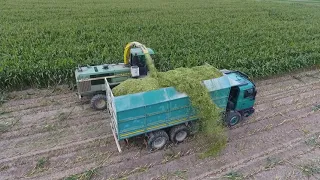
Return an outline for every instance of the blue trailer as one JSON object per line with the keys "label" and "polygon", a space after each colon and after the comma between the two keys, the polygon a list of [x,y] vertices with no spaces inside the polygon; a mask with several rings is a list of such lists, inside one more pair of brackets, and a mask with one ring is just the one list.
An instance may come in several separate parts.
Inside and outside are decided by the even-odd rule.
{"label": "blue trailer", "polygon": [[[174,87],[170,87],[149,91],[119,96],[114,96],[107,80],[105,80],[108,109],[111,120],[110,124],[119,152],[121,152],[119,141],[131,138],[136,136],[143,135],[147,137],[148,148],[153,149],[161,149],[168,141],[177,142],[181,142],[190,134],[196,123],[197,118],[194,109],[191,105],[189,97],[184,93],[178,92]],[[254,113],[254,109],[255,97],[257,92],[254,83],[244,74],[238,71],[221,70],[223,76],[216,78],[202,81],[207,88],[214,103],[222,110],[226,124],[233,126],[237,124],[243,117],[247,117]]]}

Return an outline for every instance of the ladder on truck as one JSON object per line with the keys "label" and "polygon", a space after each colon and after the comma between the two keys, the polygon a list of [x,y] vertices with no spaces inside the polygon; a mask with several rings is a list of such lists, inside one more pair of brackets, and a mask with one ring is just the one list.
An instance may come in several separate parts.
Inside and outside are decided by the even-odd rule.
{"label": "ladder on truck", "polygon": [[106,95],[107,103],[107,110],[109,114],[110,118],[110,124],[115,141],[119,152],[122,152],[117,136],[118,128],[117,130],[118,125],[117,124],[117,120],[116,107],[114,103],[114,96],[107,80],[107,78],[104,78],[105,80]]}

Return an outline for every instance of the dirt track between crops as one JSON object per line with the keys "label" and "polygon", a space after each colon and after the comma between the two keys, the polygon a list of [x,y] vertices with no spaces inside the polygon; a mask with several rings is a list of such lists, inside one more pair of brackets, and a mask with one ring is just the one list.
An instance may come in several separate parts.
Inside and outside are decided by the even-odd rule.
{"label": "dirt track between crops", "polygon": [[[315,70],[297,74],[293,77],[289,75],[256,82],[258,92],[255,115],[251,117],[228,131],[229,140],[226,148],[216,158],[199,159],[196,154],[203,149],[198,136],[188,139],[185,143],[171,146],[164,150],[150,153],[141,145],[133,145],[129,147],[123,147],[123,153],[118,153],[109,125],[108,115],[104,112],[93,111],[86,102],[80,102],[74,92],[62,88],[54,90],[30,90],[10,93],[11,100],[0,107],[0,179],[61,179],[96,168],[92,179],[118,179],[122,177],[133,179],[221,179],[231,172],[236,172],[245,179],[309,179],[320,179],[320,153],[319,148],[320,120],[320,73]],[[319,108],[315,107],[319,104]]]}

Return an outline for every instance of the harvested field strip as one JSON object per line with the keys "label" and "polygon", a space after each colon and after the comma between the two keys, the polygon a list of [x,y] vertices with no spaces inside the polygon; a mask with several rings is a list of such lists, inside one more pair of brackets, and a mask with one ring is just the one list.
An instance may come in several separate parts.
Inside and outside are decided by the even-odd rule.
{"label": "harvested field strip", "polygon": [[[314,90],[316,90],[320,88],[320,83],[318,82],[311,82],[313,83],[304,84],[300,86],[296,86],[295,89],[286,89],[278,93],[273,93],[268,95],[258,94],[257,97],[257,101],[256,105],[259,105],[263,103],[268,101],[270,99],[275,100],[279,100],[277,99],[293,96],[295,95],[300,96],[301,93],[308,92]],[[259,88],[258,90],[260,90]],[[283,92],[284,91],[286,92]]]}
{"label": "harvested field strip", "polygon": [[[258,86],[259,91],[263,92],[261,93],[263,94],[259,93],[259,95],[263,97],[272,95],[274,94],[283,93],[283,91],[288,91],[295,90],[295,88],[302,88],[300,87],[311,85],[315,83],[318,83],[318,81],[314,80],[315,81],[305,82],[296,82],[290,85],[286,85],[283,87],[276,86],[272,87],[268,87],[271,89],[267,90],[264,90],[259,87],[261,86]],[[281,85],[285,84],[287,82],[282,82]]]}
{"label": "harvested field strip", "polygon": [[276,98],[272,98],[268,99],[269,101],[272,100],[272,103],[269,102],[265,100],[264,102],[258,102],[256,106],[259,110],[260,107],[264,107],[264,108],[268,107],[272,108],[290,104],[294,103],[299,104],[300,101],[304,99],[308,99],[317,95],[320,91],[320,86],[312,86],[314,87],[310,87],[303,92],[303,91],[297,91],[298,94],[294,96],[281,96]]}
{"label": "harvested field strip", "polygon": [[[258,162],[262,162],[268,157],[283,154],[282,159],[282,160],[286,159],[287,160],[301,156],[314,150],[315,150],[315,148],[311,148],[305,145],[305,140],[320,132],[320,130],[309,135],[304,138],[297,138],[281,145],[276,147],[270,148],[268,150],[264,151],[261,153],[256,154],[248,158],[242,159],[238,161],[235,163],[229,164],[226,166],[221,167],[219,170],[212,171],[208,173],[203,174],[200,176],[191,179],[196,179],[211,178],[216,176],[216,178],[221,178],[222,175],[227,172],[232,170],[234,171],[244,167],[252,165]],[[287,152],[289,151],[290,153]],[[289,157],[284,157],[287,156]]]}
{"label": "harvested field strip", "polygon": [[[54,104],[54,103],[58,104],[69,101],[73,102],[78,100],[76,95],[70,91],[65,94],[57,95],[52,95],[39,97],[35,99],[22,99],[15,101],[12,102],[4,105],[3,107],[8,107],[12,108],[15,107],[19,108],[20,106],[26,108],[29,106],[27,105],[44,104],[45,102],[49,102],[49,104]],[[14,99],[13,97],[13,99],[11,98],[13,101]]]}
{"label": "harvested field strip", "polygon": [[22,111],[26,113],[31,113],[42,110],[43,111],[53,110],[59,108],[61,109],[67,107],[72,107],[78,104],[78,102],[73,100],[76,100],[74,99],[66,99],[64,103],[62,103],[64,101],[61,101],[61,103],[57,103],[58,102],[53,103],[49,101],[45,100],[38,104],[28,104],[27,107],[23,106],[24,105],[18,106],[13,106],[9,108],[7,108],[4,110],[8,113],[10,112],[17,113],[18,111]]}
{"label": "harvested field strip", "polygon": [[[303,118],[308,116],[314,114],[318,113],[318,111],[314,112],[312,108],[313,101],[318,101],[314,98],[310,99],[310,103],[306,98],[306,105],[300,106],[295,106],[293,105],[287,109],[281,111],[281,110],[275,113],[272,113],[272,111],[266,111],[266,114],[258,117],[249,121],[245,122],[239,126],[234,127],[232,131],[230,132],[234,133],[236,132],[240,133],[234,136],[240,139],[241,138],[247,138],[247,137],[260,132],[270,130],[276,127],[284,125],[285,127],[289,125],[286,123],[291,123],[295,121],[300,121],[300,118]],[[257,124],[261,124],[260,128],[255,128],[256,126]],[[285,108],[278,107],[279,109],[283,109]],[[254,128],[251,128],[252,125]],[[294,113],[297,112],[297,114]]]}
{"label": "harvested field strip", "polygon": [[[106,127],[99,128],[95,129],[98,131],[86,132],[87,127],[83,126],[80,131],[73,131],[69,132],[68,130],[59,131],[52,133],[50,132],[28,136],[19,136],[14,139],[6,139],[1,142],[1,148],[2,152],[7,151],[5,154],[1,153],[1,159],[13,156],[22,153],[26,153],[32,150],[37,150],[46,149],[51,147],[60,146],[68,144],[75,142],[84,141],[88,139],[93,138],[97,136],[102,136],[107,134],[108,137],[110,137],[109,142],[113,142],[112,135],[105,132]],[[12,150],[16,149],[20,147],[26,147],[23,149],[16,152]]]}
{"label": "harvested field strip", "polygon": [[[261,80],[258,80],[256,83],[259,87],[260,88],[264,90],[273,90],[269,88],[272,87],[277,87],[281,86],[282,83],[286,83],[286,85],[291,85],[289,86],[296,84],[293,82],[299,82],[297,79],[293,78],[293,76],[295,77],[302,78],[306,78],[310,80],[311,81],[315,81],[318,77],[320,74],[318,67],[313,70],[311,70],[299,72],[294,72],[286,74],[282,76],[276,76],[274,77]],[[293,79],[294,81],[292,81]],[[314,78],[315,77],[317,78]],[[300,82],[301,83],[301,80]]]}
{"label": "harvested field strip", "polygon": [[3,163],[8,163],[14,161],[19,161],[19,159],[32,158],[30,157],[39,156],[55,156],[62,155],[67,152],[72,151],[76,151],[84,149],[88,149],[88,150],[92,147],[100,147],[100,145],[104,146],[106,145],[106,141],[104,141],[112,136],[101,136],[97,138],[93,138],[77,142],[74,142],[66,145],[53,147],[52,148],[38,151],[35,151],[18,156],[10,157],[11,158],[1,159],[0,161],[1,165]]}
{"label": "harvested field strip", "polygon": [[[50,165],[50,169],[40,174],[44,175],[47,173],[52,173],[62,171],[67,168],[64,166],[73,167],[81,166],[81,164],[87,164],[92,163],[96,166],[98,161],[109,157],[110,155],[108,151],[106,151],[106,144],[103,138],[96,138],[87,141],[83,141],[80,143],[75,143],[61,147],[52,148],[52,149],[29,154],[8,159],[4,161],[0,161],[0,166],[8,166],[10,171],[17,176],[25,176],[32,168],[27,169],[22,167],[33,167],[34,162],[37,161],[37,157],[45,157],[49,159]],[[91,150],[94,149],[94,152]],[[20,170],[23,169],[23,171]]]}
{"label": "harvested field strip", "polygon": [[[19,130],[4,134],[0,137],[3,137],[4,141],[9,141],[7,142],[14,140],[18,142],[22,142],[28,139],[32,138],[34,140],[31,142],[24,142],[27,143],[33,143],[37,142],[37,139],[41,141],[42,140],[48,139],[53,136],[51,135],[56,135],[61,133],[66,135],[70,133],[70,131],[74,133],[75,138],[82,134],[88,136],[90,132],[90,130],[90,128],[88,128],[88,124],[78,124],[68,125],[63,129],[54,125],[48,124],[50,125],[45,126],[41,126],[37,128],[33,127],[27,129]],[[99,121],[101,121],[102,122],[90,122],[89,126],[94,127],[91,131],[94,131],[93,134],[106,134],[105,130],[107,128],[102,126],[106,124],[102,121],[105,120],[100,117]],[[27,135],[29,137],[24,137]],[[63,140],[60,141],[63,142]],[[82,137],[85,138],[87,137]]]}
{"label": "harvested field strip", "polygon": [[[30,177],[37,179],[64,178],[76,173],[81,173],[98,166],[94,179],[123,177],[127,176],[133,179],[137,177],[141,178],[150,179],[150,177],[165,176],[169,168],[172,172],[186,170],[185,174],[191,179],[203,173],[216,169],[222,171],[216,175],[220,177],[228,172],[229,168],[238,165],[240,169],[248,165],[242,163],[249,159],[248,164],[260,163],[262,156],[252,160],[248,157],[269,153],[271,147],[279,147],[298,138],[307,137],[318,130],[319,124],[318,120],[320,111],[313,111],[313,106],[319,103],[317,97],[320,93],[318,80],[311,77],[301,76],[306,83],[295,81],[296,94],[291,90],[281,89],[281,83],[276,84],[273,88],[259,90],[260,94],[257,100],[256,112],[254,116],[228,131],[229,138],[227,147],[218,157],[201,160],[197,158],[196,153],[202,151],[206,146],[201,143],[201,137],[194,137],[179,145],[170,144],[168,149],[151,153],[147,152],[143,144],[136,145],[140,140],[136,142],[132,141],[129,146],[122,145],[123,153],[118,153],[108,123],[108,117],[105,113],[91,110],[87,104],[78,103],[76,99],[69,98],[63,98],[62,103],[63,108],[50,104],[27,111],[30,106],[27,102],[22,103],[19,111],[0,114],[0,121],[6,120],[8,116],[12,119],[21,117],[21,122],[10,128],[8,132],[2,133],[0,168],[0,176],[16,179],[22,177],[35,167],[36,162],[42,157],[48,157],[48,169],[42,172],[35,173]],[[63,101],[72,101],[76,103],[70,107],[65,107]],[[46,125],[56,125],[57,129],[48,126],[48,131],[41,130]],[[280,81],[278,79],[274,79],[268,83]],[[67,120],[61,120],[71,113]],[[5,112],[8,106],[1,107]],[[280,148],[279,152],[287,153]],[[296,152],[288,151],[288,155]],[[284,83],[291,80],[288,78]],[[29,99],[33,102],[40,102]],[[26,111],[27,115],[23,116]]]}
{"label": "harvested field strip", "polygon": [[[19,131],[21,133],[30,131],[30,133],[34,133],[38,131],[36,130],[39,129],[45,130],[43,128],[47,125],[54,125],[58,127],[58,128],[62,128],[65,126],[73,126],[84,125],[97,122],[103,121],[106,119],[101,117],[103,115],[100,113],[94,112],[83,115],[79,114],[72,114],[72,111],[68,112],[66,112],[62,114],[55,114],[55,116],[41,117],[40,119],[32,119],[32,115],[24,116],[22,116],[20,120],[18,125],[14,126],[11,130],[10,134],[15,131]],[[37,120],[37,123],[33,123],[31,122],[35,120]],[[77,124],[77,123],[75,123],[81,120],[81,124]],[[50,114],[49,111],[48,113],[44,113],[44,115],[46,115]]]}
{"label": "harvested field strip", "polygon": [[[319,152],[317,148],[315,147],[309,147],[303,142],[301,142],[301,143],[295,146],[291,149],[287,151],[284,151],[278,152],[274,154],[270,154],[259,161],[257,161],[243,165],[239,167],[232,169],[232,171],[238,171],[245,172],[244,175],[245,178],[257,178],[262,179],[262,177],[267,177],[269,176],[265,176],[259,177],[258,175],[262,173],[278,169],[280,170],[280,167],[288,166],[301,175],[300,177],[295,177],[298,179],[308,179],[307,176],[302,173],[303,169],[301,169],[304,164],[305,166],[306,162],[301,163],[301,162],[292,164],[292,161],[296,161],[301,160],[304,156],[308,156],[313,155],[313,160],[315,156],[316,157],[319,157]],[[221,174],[220,177],[214,178],[212,179],[221,179]],[[300,165],[302,167],[295,167],[296,165]],[[282,176],[286,176],[285,174]],[[318,174],[318,178],[319,180],[319,176]]]}
{"label": "harvested field strip", "polygon": [[[10,110],[6,111],[5,109],[6,115],[10,115],[7,113],[11,113],[16,116],[20,114],[26,115],[33,114],[37,112],[44,111],[44,112],[47,111],[58,110],[70,107],[73,107],[77,105],[77,102],[67,102],[67,103],[59,105],[46,106],[42,105],[35,105],[31,107],[20,109],[22,110]],[[86,106],[89,108],[87,104]]]}
{"label": "harvested field strip", "polygon": [[312,111],[312,107],[315,106],[313,105],[319,102],[315,97],[317,96],[311,96],[313,97],[305,98],[301,98],[300,101],[302,103],[297,104],[292,101],[291,100],[292,103],[274,107],[273,108],[269,107],[267,107],[261,110],[257,109],[257,113],[259,113],[259,115],[255,115],[250,118],[237,126],[236,126],[231,129],[236,129],[245,126],[247,128],[248,124],[257,123],[261,121],[263,121],[263,123],[270,121],[270,123],[274,122],[274,118],[279,117],[283,120],[287,118],[291,118],[293,113],[295,112],[299,112],[301,110],[306,110],[308,113]]}
{"label": "harvested field strip", "polygon": [[[150,173],[150,171],[156,172],[156,169],[160,169],[164,172],[158,172],[155,174],[165,173],[165,170],[169,169],[173,171],[181,169],[187,169],[189,177],[195,177],[199,172],[210,172],[202,175],[195,179],[200,179],[209,175],[220,176],[233,168],[240,166],[241,167],[249,163],[260,161],[268,156],[281,152],[286,152],[289,150],[296,150],[300,153],[299,149],[295,149],[296,146],[305,145],[305,139],[314,135],[320,132],[317,127],[308,127],[310,134],[306,136],[300,137],[301,133],[294,131],[284,131],[284,129],[290,129],[294,130],[291,125],[286,128],[274,127],[269,131],[262,132],[269,136],[264,136],[256,134],[252,136],[249,136],[243,139],[234,138],[230,138],[227,149],[217,157],[200,161],[192,155],[180,158],[179,160],[172,162],[159,166],[155,166],[154,169],[142,174],[138,177],[147,179],[155,175]],[[316,122],[320,117],[320,113],[319,113],[310,117],[301,119],[301,124],[308,122],[312,119],[312,122]],[[238,137],[234,135],[231,130],[230,137]],[[221,166],[221,164],[226,164],[225,166]],[[103,171],[107,171],[107,169],[103,169]],[[231,160],[230,157],[234,157]],[[134,176],[130,178],[137,177]],[[237,151],[233,150],[237,149]],[[198,168],[191,168],[196,167]]]}

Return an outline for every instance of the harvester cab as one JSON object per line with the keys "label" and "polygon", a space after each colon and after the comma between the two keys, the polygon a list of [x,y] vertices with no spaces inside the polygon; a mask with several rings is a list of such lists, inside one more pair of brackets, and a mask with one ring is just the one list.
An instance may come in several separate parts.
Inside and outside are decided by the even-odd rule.
{"label": "harvester cab", "polygon": [[91,108],[98,110],[102,110],[107,107],[106,100],[105,78],[107,78],[110,89],[118,85],[122,82],[130,78],[142,78],[148,74],[148,69],[146,64],[144,51],[148,51],[150,55],[154,56],[154,52],[151,48],[139,47],[140,43],[133,42],[128,44],[125,48],[124,55],[124,63],[111,64],[79,66],[75,71],[75,76],[79,99],[85,96],[91,98]]}

